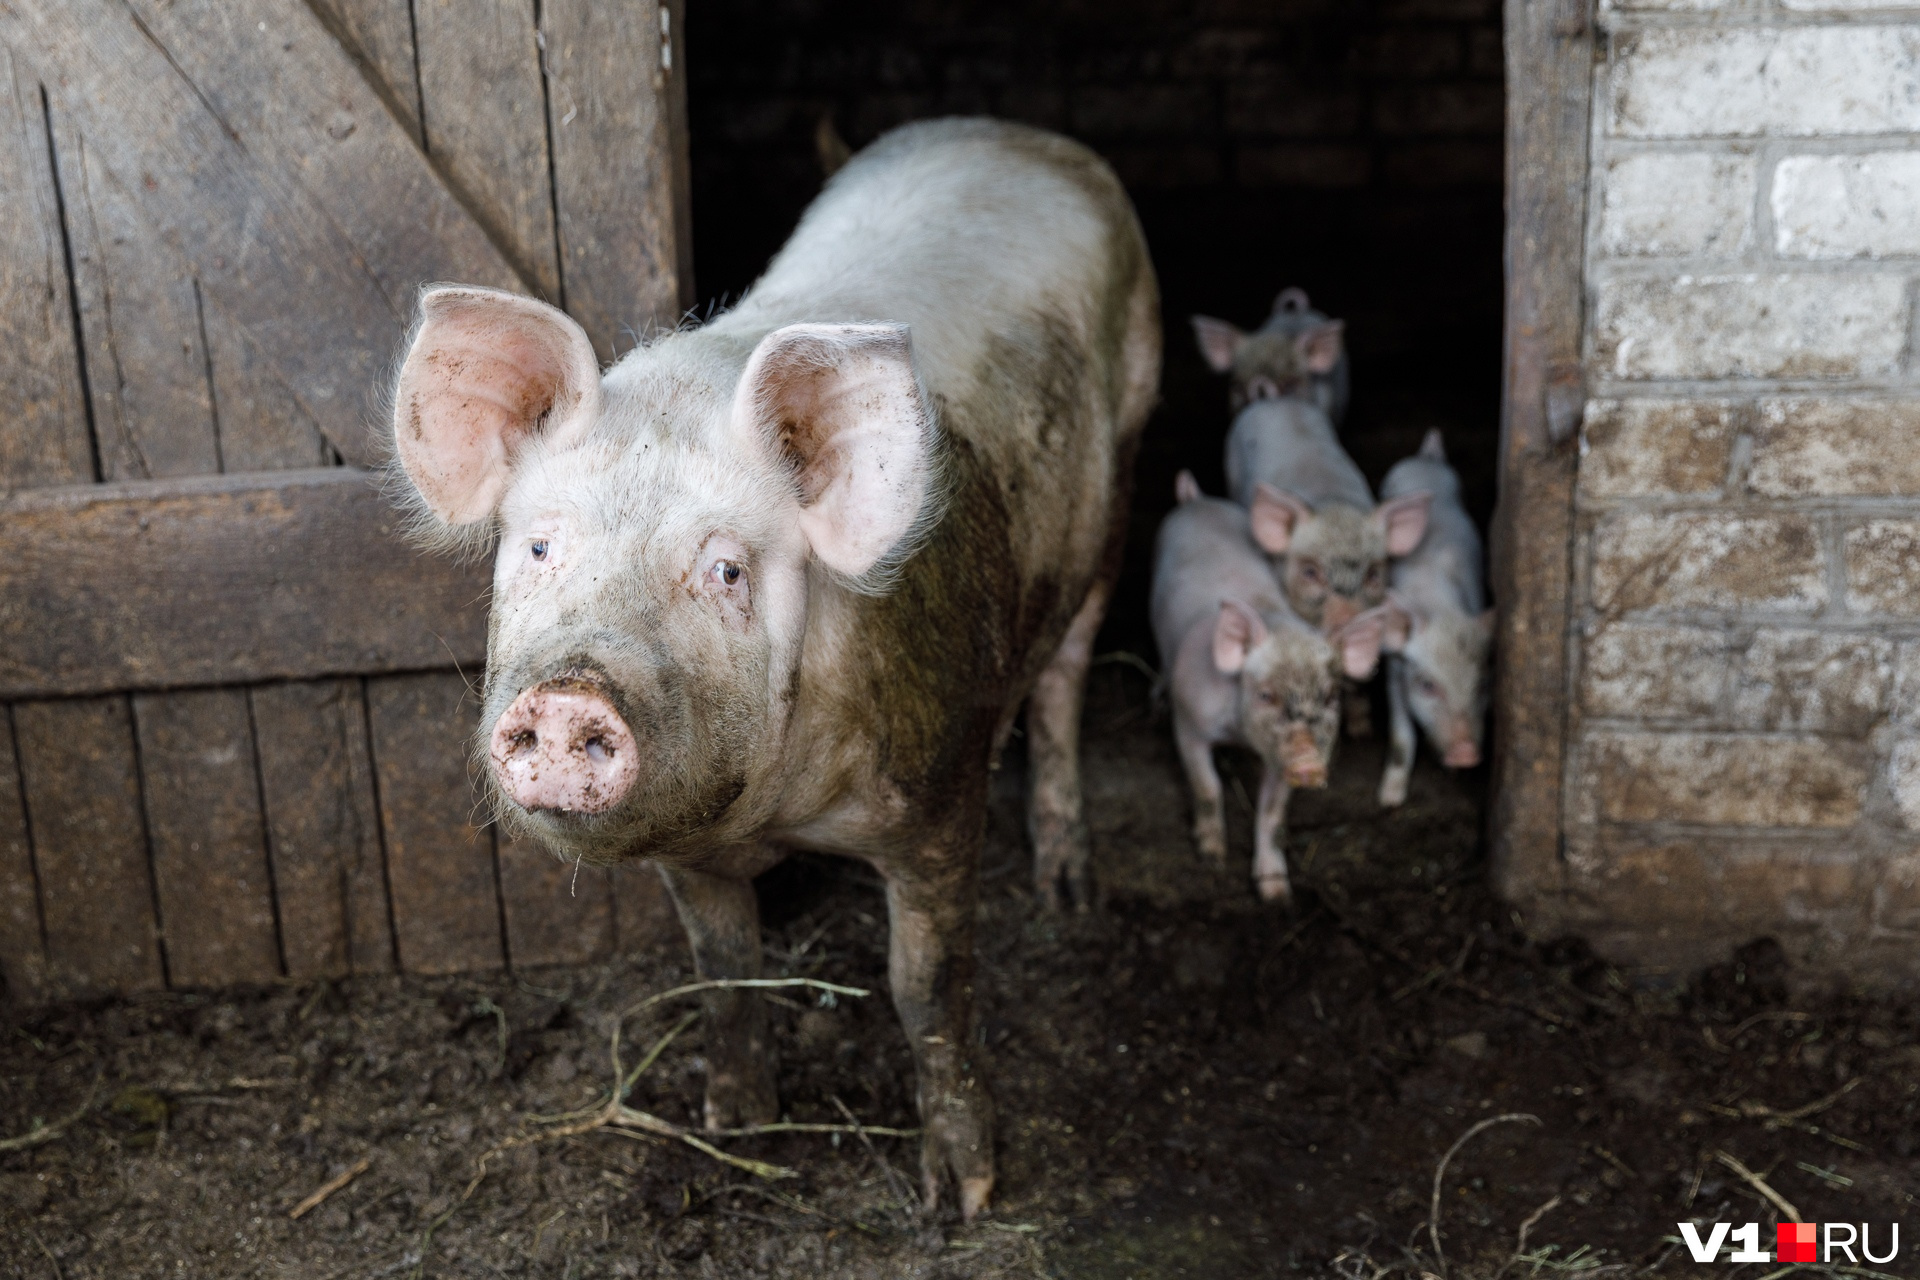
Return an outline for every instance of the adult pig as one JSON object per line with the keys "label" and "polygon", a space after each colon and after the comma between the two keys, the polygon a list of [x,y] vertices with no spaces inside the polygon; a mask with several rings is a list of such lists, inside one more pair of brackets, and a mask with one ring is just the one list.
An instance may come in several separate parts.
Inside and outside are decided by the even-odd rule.
{"label": "adult pig", "polygon": [[[602,375],[585,334],[560,311],[524,298],[466,287],[428,290],[395,393],[394,449],[428,523],[450,540],[498,540],[479,754],[501,819],[572,861],[656,860],[671,891],[703,978],[747,979],[762,972],[753,878],[796,848],[866,859],[887,884],[892,994],[916,1061],[928,1203],[950,1177],[968,1219],[986,1205],[993,1183],[991,1105],[972,1033],[973,927],[991,761],[1029,693],[1030,811],[1042,888],[1086,887],[1086,845],[1076,755],[1084,672],[1119,560],[1130,454],[1156,391],[1159,358],[1157,289],[1139,227],[1117,180],[1089,150],[1050,134],[983,120],[911,125],[884,137],[834,176],[762,278],[730,313],[634,350]],[[762,1004],[739,989],[708,993],[706,1124],[719,1129],[776,1119],[777,1097]]]}
{"label": "adult pig", "polygon": [[1401,494],[1377,505],[1363,474],[1340,445],[1327,414],[1301,397],[1285,397],[1251,402],[1236,414],[1226,443],[1226,473],[1231,497],[1250,511],[1253,538],[1272,558],[1289,602],[1300,615],[1329,634],[1386,599],[1388,558],[1409,554],[1424,534],[1431,495],[1420,492]]}
{"label": "adult pig", "polygon": [[1441,432],[1429,430],[1418,453],[1395,464],[1382,483],[1382,496],[1431,493],[1432,503],[1425,535],[1416,549],[1390,567],[1391,595],[1405,609],[1411,630],[1390,637],[1386,676],[1390,714],[1390,748],[1379,791],[1380,804],[1393,807],[1405,801],[1416,745],[1416,720],[1447,768],[1470,768],[1480,763],[1490,681],[1489,665],[1494,613],[1485,606],[1482,537],[1460,502],[1460,478],[1447,462]]}
{"label": "adult pig", "polygon": [[1198,348],[1213,371],[1229,375],[1229,408],[1236,412],[1249,401],[1295,395],[1309,400],[1326,412],[1337,427],[1345,417],[1350,387],[1349,361],[1344,344],[1344,324],[1313,308],[1305,291],[1292,286],[1279,293],[1268,319],[1251,334],[1228,322],[1204,315],[1191,316]]}
{"label": "adult pig", "polygon": [[1263,765],[1255,822],[1254,882],[1262,899],[1287,903],[1292,893],[1284,853],[1284,812],[1293,787],[1325,787],[1338,734],[1340,677],[1371,676],[1394,605],[1386,605],[1351,621],[1330,639],[1296,616],[1278,590],[1266,560],[1251,540],[1247,512],[1234,502],[1204,497],[1191,474],[1183,471],[1176,480],[1177,505],[1158,532],[1151,602],[1152,621],[1170,696],[1176,742],[1194,799],[1194,839],[1205,858],[1223,864],[1227,852],[1221,786],[1212,755],[1215,745],[1232,744],[1255,751]]}

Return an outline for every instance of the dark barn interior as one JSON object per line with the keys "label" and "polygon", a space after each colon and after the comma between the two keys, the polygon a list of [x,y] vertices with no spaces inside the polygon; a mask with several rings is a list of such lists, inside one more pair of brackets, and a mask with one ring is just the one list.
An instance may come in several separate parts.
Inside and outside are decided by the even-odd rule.
{"label": "dark barn interior", "polygon": [[1198,311],[1256,327],[1283,286],[1304,286],[1317,308],[1347,321],[1354,400],[1342,435],[1372,482],[1417,446],[1426,427],[1442,426],[1475,516],[1491,510],[1499,396],[1503,96],[1499,11],[1484,0],[1302,0],[995,2],[826,3],[822,0],[712,0],[691,7],[688,32],[696,287],[704,309],[741,294],[778,248],[823,180],[815,133],[824,118],[856,149],[905,121],[948,114],[990,114],[1062,131],[1093,146],[1115,166],[1136,202],[1161,280],[1167,340],[1162,402],[1142,444],[1127,567],[1101,646],[1151,652],[1145,611],[1153,531],[1172,502],[1173,474],[1189,466],[1211,493],[1223,489],[1221,447],[1228,421],[1224,384],[1198,358],[1186,317]]}

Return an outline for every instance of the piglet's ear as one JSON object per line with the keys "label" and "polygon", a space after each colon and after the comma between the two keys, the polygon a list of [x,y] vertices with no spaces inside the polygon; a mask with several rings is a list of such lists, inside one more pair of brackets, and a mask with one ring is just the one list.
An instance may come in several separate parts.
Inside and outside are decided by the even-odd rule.
{"label": "piglet's ear", "polygon": [[1228,322],[1203,315],[1193,315],[1191,319],[1200,353],[1214,372],[1224,373],[1229,371],[1246,336],[1240,329]]}
{"label": "piglet's ear", "polygon": [[432,514],[449,525],[467,525],[490,518],[502,499],[515,453],[528,438],[543,433],[556,440],[577,439],[600,411],[601,388],[597,358],[582,328],[563,312],[533,299],[485,288],[449,287],[427,290],[420,300],[420,316],[395,388],[393,429],[396,454],[406,474]]}
{"label": "piglet's ear", "polygon": [[1306,370],[1311,374],[1324,375],[1333,372],[1343,355],[1344,321],[1332,320],[1300,334],[1296,341],[1296,349]]}
{"label": "piglet's ear", "polygon": [[1376,508],[1374,517],[1385,533],[1389,557],[1401,557],[1411,554],[1423,539],[1427,526],[1433,497],[1431,493],[1423,491],[1392,499]]}
{"label": "piglet's ear", "polygon": [[1197,480],[1189,470],[1182,469],[1177,475],[1175,481],[1175,494],[1177,503],[1184,505],[1201,497],[1202,493]]}
{"label": "piglet's ear", "polygon": [[1383,627],[1380,647],[1385,653],[1401,653],[1415,634],[1426,624],[1426,620],[1402,601],[1389,594],[1388,600],[1371,611],[1382,615]]}
{"label": "piglet's ear", "polygon": [[749,358],[732,410],[736,427],[758,448],[774,447],[794,474],[800,502],[799,524],[818,560],[847,580],[857,579],[878,567],[922,525],[936,491],[938,430],[915,371],[907,326],[800,324],[784,327],[764,337]]}
{"label": "piglet's ear", "polygon": [[1269,555],[1283,555],[1288,550],[1298,525],[1311,516],[1312,512],[1305,502],[1294,495],[1263,483],[1257,486],[1250,513],[1251,529],[1255,543]]}
{"label": "piglet's ear", "polygon": [[1239,601],[1230,599],[1222,602],[1215,624],[1212,648],[1213,663],[1219,672],[1229,675],[1236,674],[1244,668],[1248,655],[1268,637],[1267,627],[1257,613]]}

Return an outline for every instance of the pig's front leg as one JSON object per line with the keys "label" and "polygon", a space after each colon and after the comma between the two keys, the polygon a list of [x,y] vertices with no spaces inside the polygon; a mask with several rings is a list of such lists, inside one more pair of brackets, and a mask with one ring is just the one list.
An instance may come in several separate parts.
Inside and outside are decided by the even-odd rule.
{"label": "pig's front leg", "polygon": [[1264,763],[1255,822],[1255,852],[1253,874],[1258,895],[1262,900],[1286,905],[1291,903],[1291,886],[1284,854],[1285,813],[1291,789],[1286,783],[1284,773],[1269,763]]}
{"label": "pig's front leg", "polygon": [[[704,992],[706,1053],[708,1068],[704,1119],[708,1129],[727,1129],[778,1120],[778,1101],[764,1004],[755,990],[725,989]],[[761,976],[762,944],[756,897],[751,879],[662,866],[661,871],[687,933],[697,974],[701,979],[755,979]]]}
{"label": "pig's front leg", "polygon": [[1210,862],[1219,865],[1224,864],[1227,852],[1227,844],[1224,820],[1222,784],[1213,759],[1213,743],[1176,707],[1174,714],[1174,727],[1177,749],[1186,773],[1192,795],[1193,809],[1193,838],[1202,855]]}
{"label": "pig's front leg", "polygon": [[1370,739],[1373,735],[1370,698],[1365,684],[1348,680],[1342,680],[1342,701],[1344,730],[1347,737],[1356,740]]}
{"label": "pig's front leg", "polygon": [[978,830],[974,830],[971,849],[945,843],[929,851],[926,863],[908,872],[889,868],[890,976],[893,999],[916,1061],[918,1110],[923,1128],[923,1187],[927,1209],[937,1207],[942,1182],[951,1180],[957,1189],[962,1216],[970,1222],[986,1205],[993,1189],[992,1105],[972,1035],[974,970],[973,927],[977,890]]}
{"label": "pig's front leg", "polygon": [[1090,838],[1084,817],[1079,755],[1079,742],[1086,676],[1110,590],[1105,584],[1096,584],[1089,592],[1056,653],[1038,679],[1028,701],[1029,797],[1029,834],[1034,847],[1036,891],[1047,904],[1058,909],[1068,898],[1083,911],[1091,907]]}
{"label": "pig's front leg", "polygon": [[1403,660],[1391,656],[1387,663],[1386,679],[1390,716],[1390,739],[1387,760],[1377,797],[1383,806],[1392,807],[1402,804],[1407,798],[1411,771],[1416,749],[1416,729],[1410,713],[1406,690],[1406,672]]}

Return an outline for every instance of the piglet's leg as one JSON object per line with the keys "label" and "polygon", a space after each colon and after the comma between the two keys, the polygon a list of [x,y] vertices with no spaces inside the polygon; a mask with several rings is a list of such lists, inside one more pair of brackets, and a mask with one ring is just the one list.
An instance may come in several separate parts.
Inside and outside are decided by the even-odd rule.
{"label": "piglet's leg", "polygon": [[1028,701],[1029,789],[1029,834],[1034,847],[1036,888],[1043,900],[1057,909],[1069,898],[1083,911],[1091,906],[1090,837],[1084,818],[1079,759],[1079,740],[1086,679],[1094,642],[1109,598],[1109,586],[1099,582],[1089,592],[1056,653],[1041,674]]}
{"label": "piglet's leg", "polygon": [[1214,762],[1212,742],[1196,730],[1187,717],[1176,707],[1174,715],[1174,728],[1177,748],[1189,782],[1194,810],[1193,837],[1199,850],[1208,861],[1217,865],[1224,864],[1227,848],[1223,809],[1222,784]]}
{"label": "piglet's leg", "polygon": [[1402,804],[1407,797],[1411,770],[1416,748],[1416,729],[1410,713],[1406,689],[1406,672],[1403,660],[1390,657],[1387,663],[1386,679],[1390,716],[1390,739],[1388,755],[1377,798],[1383,806],[1392,807]]}
{"label": "piglet's leg", "polygon": [[1349,739],[1366,740],[1373,736],[1373,729],[1370,698],[1365,684],[1343,679],[1341,687],[1341,696],[1345,734]]}
{"label": "piglet's leg", "polygon": [[[778,1119],[778,1102],[764,1005],[756,990],[723,989],[704,993],[706,1049],[708,1063],[705,1120],[708,1129],[724,1129],[770,1122]],[[753,979],[761,976],[761,937],[756,898],[751,879],[725,877],[699,871],[662,867],[662,872],[688,936],[696,970],[701,979]]]}
{"label": "piglet's leg", "polygon": [[916,1061],[918,1110],[923,1128],[923,1186],[928,1210],[937,1206],[941,1184],[950,1180],[957,1189],[962,1216],[970,1222],[986,1205],[993,1189],[992,1105],[972,1035],[975,962],[973,944],[980,823],[974,823],[964,850],[943,839],[910,869],[888,867],[888,901],[891,921],[890,976],[893,999]]}
{"label": "piglet's leg", "polygon": [[1262,900],[1286,905],[1291,903],[1291,887],[1284,855],[1285,812],[1291,790],[1284,780],[1284,774],[1269,765],[1263,768],[1255,825],[1255,851],[1253,874],[1257,892]]}

